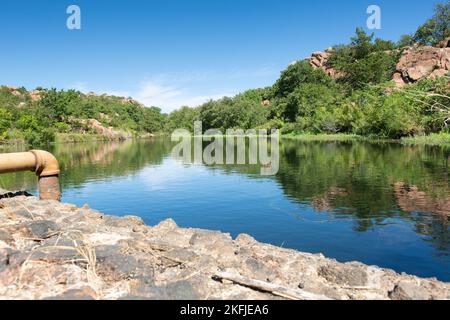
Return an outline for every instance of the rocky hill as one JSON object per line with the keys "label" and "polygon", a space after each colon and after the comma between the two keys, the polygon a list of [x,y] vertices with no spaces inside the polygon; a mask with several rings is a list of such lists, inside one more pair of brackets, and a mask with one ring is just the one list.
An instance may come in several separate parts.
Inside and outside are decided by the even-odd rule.
{"label": "rocky hill", "polygon": [[22,87],[0,86],[0,143],[24,143],[35,144],[52,141],[56,136],[68,141],[83,141],[89,133],[92,139],[111,140],[120,140],[130,138],[134,136],[145,136],[162,131],[165,115],[162,114],[160,109],[155,107],[147,107],[130,98],[113,96],[104,94],[100,95],[93,93],[84,93],[73,90],[62,90],[38,88],[29,91]]}
{"label": "rocky hill", "polygon": [[[448,75],[450,71],[450,37],[440,43],[438,46],[423,46],[417,45],[405,47],[401,50],[401,56],[392,79],[400,88],[406,84],[413,83],[423,79],[432,79]],[[324,70],[326,74],[336,79],[340,77],[340,73],[331,66],[329,62],[334,50],[330,48],[322,52],[314,52],[307,60],[313,68]]]}

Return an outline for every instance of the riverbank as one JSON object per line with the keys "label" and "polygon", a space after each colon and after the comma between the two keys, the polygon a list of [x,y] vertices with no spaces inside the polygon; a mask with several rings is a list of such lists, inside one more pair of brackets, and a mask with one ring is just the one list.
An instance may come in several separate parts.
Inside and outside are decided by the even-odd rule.
{"label": "riverbank", "polygon": [[343,142],[352,141],[383,142],[394,142],[401,143],[407,145],[419,145],[442,146],[450,146],[450,134],[446,133],[436,133],[438,134],[423,135],[421,136],[405,137],[398,139],[387,139],[374,136],[368,137],[352,134],[289,134],[281,136],[286,139],[293,139],[303,141],[339,141]]}
{"label": "riverbank", "polygon": [[[107,136],[99,134],[87,133],[89,134],[67,133],[59,133],[55,135],[54,145],[55,144],[80,143],[102,142],[115,141],[121,141],[135,139],[144,139],[153,138],[161,135],[145,133],[147,134],[130,134],[119,137],[114,138]],[[0,141],[0,147],[19,146],[27,146],[27,142],[24,140],[17,139],[13,140],[8,140]]]}
{"label": "riverbank", "polygon": [[55,143],[77,143],[96,142],[113,141],[119,139],[113,139],[110,137],[104,135],[96,134],[86,134],[66,133],[60,133],[55,136]]}
{"label": "riverbank", "polygon": [[446,133],[441,133],[439,134],[434,134],[426,136],[419,136],[403,138],[401,141],[405,144],[412,145],[425,145],[446,146],[450,146],[450,134]]}
{"label": "riverbank", "polygon": [[146,226],[140,217],[127,216],[122,218],[105,215],[86,206],[82,207],[50,201],[40,201],[36,198],[3,192],[0,201],[0,299],[344,299],[450,299],[450,284],[431,279],[425,279],[355,262],[343,264],[319,254],[304,253],[260,243],[248,235],[239,235],[235,240],[223,232],[178,227],[173,220],[167,220],[154,227]]}
{"label": "riverbank", "polygon": [[[116,141],[120,139],[114,139],[105,135],[95,134],[87,133],[89,134],[69,133],[59,133],[54,136],[54,141],[50,142],[44,142],[44,144],[53,143],[80,143],[95,142]],[[0,141],[0,147],[5,146],[5,147],[10,146],[27,146],[28,144],[25,139],[16,139],[12,140],[4,140]]]}
{"label": "riverbank", "polygon": [[[442,146],[450,146],[450,134],[446,133],[439,133],[435,134],[409,137],[404,137],[400,139],[386,139],[373,136],[369,137],[353,134],[290,134],[280,135],[284,139],[293,139],[301,141],[311,141],[328,142],[332,141],[341,142],[359,141],[376,142],[395,142],[407,145],[419,145]],[[167,134],[160,133],[156,134],[146,134],[131,136],[121,139],[113,139],[107,136],[96,134],[69,134],[60,133],[56,135],[54,143],[76,143],[99,142],[123,140],[127,140],[135,138],[140,139],[151,138],[165,136],[170,136]],[[4,146],[25,145],[27,144],[24,140],[9,140],[4,141],[0,141],[0,147]]]}

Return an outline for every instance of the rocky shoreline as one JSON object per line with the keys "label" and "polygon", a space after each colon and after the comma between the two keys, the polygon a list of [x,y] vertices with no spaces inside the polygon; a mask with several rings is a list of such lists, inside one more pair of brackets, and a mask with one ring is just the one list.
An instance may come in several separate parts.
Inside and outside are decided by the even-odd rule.
{"label": "rocky shoreline", "polygon": [[132,216],[121,217],[107,216],[86,206],[82,207],[51,201],[41,201],[24,193],[10,193],[0,190],[0,299],[109,299],[195,299],[329,299],[356,300],[379,299],[412,300],[450,299],[450,284],[431,279],[424,279],[354,262],[344,264],[317,254],[310,254],[259,243],[249,235],[240,235],[234,240],[230,235],[215,231],[180,228],[170,219],[152,227],[145,225],[141,218]]}

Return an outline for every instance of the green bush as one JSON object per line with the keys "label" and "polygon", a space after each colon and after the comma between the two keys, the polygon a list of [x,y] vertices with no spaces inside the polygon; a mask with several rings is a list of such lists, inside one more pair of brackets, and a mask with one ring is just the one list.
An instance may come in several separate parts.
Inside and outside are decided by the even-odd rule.
{"label": "green bush", "polygon": [[0,141],[6,139],[7,136],[7,132],[11,126],[12,115],[11,114],[8,110],[1,108],[0,109]]}
{"label": "green bush", "polygon": [[278,130],[283,128],[285,125],[284,121],[280,120],[282,119],[275,118],[273,119],[272,119],[262,125],[258,126],[257,129],[263,129],[269,131],[276,129]]}
{"label": "green bush", "polygon": [[171,112],[166,119],[165,124],[165,130],[170,133],[177,129],[184,129],[190,131],[188,132],[193,132],[194,128],[194,121],[198,120],[199,114],[199,110],[190,108],[185,106],[178,110]]}
{"label": "green bush", "polygon": [[300,61],[290,65],[286,70],[282,72],[280,77],[275,84],[273,89],[275,97],[285,97],[294,91],[299,85],[308,83],[328,85],[332,82],[331,78],[327,76],[323,70],[319,69],[313,69],[307,61]]}
{"label": "green bush", "polygon": [[232,98],[226,98],[216,101],[209,101],[198,108],[198,120],[202,121],[203,126],[203,130],[214,129],[218,129],[224,132],[228,129],[249,129],[258,127],[267,122],[268,110],[266,107],[262,106],[258,96],[248,95],[245,93]]}
{"label": "green bush", "polygon": [[364,30],[358,28],[356,31],[356,36],[352,38],[350,45],[340,46],[335,47],[335,52],[330,60],[330,64],[342,74],[342,77],[338,80],[344,83],[355,89],[360,89],[370,84],[379,84],[391,80],[397,63],[399,59],[399,54],[394,51],[395,47],[394,43],[377,39],[374,41],[374,35],[367,35]]}
{"label": "green bush", "polygon": [[104,96],[86,95],[74,90],[64,91],[59,91],[55,89],[47,90],[42,89],[41,100],[34,102],[24,88],[20,88],[14,91],[6,87],[0,87],[0,140],[13,139],[22,139],[32,144],[53,142],[55,133],[81,133],[89,130],[84,123],[89,119],[95,119],[101,122],[106,127],[113,126],[117,130],[128,131],[136,133],[155,133],[163,130],[165,118],[160,109],[153,107],[147,108],[132,100],[123,98],[103,95]]}
{"label": "green bush", "polygon": [[416,42],[427,45],[435,45],[446,38],[450,37],[450,2],[442,4],[436,4],[435,11],[433,17],[420,26],[416,32],[413,38],[414,42]]}
{"label": "green bush", "polygon": [[291,122],[295,121],[296,118],[301,117],[314,117],[318,108],[322,107],[327,108],[335,105],[339,96],[339,92],[332,87],[319,84],[306,83],[304,84],[300,84],[292,93],[287,96],[286,103],[282,116],[286,121]]}
{"label": "green bush", "polygon": [[281,133],[284,135],[288,135],[290,134],[295,135],[304,132],[304,126],[302,125],[298,122],[293,122],[295,123],[286,123],[281,130]]}

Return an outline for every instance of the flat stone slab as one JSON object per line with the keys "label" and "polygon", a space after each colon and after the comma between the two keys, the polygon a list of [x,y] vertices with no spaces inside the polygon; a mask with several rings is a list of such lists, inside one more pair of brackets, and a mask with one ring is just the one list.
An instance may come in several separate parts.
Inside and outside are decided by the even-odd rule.
{"label": "flat stone slab", "polygon": [[411,300],[450,299],[450,284],[431,279],[425,279],[355,262],[342,263],[319,254],[309,254],[261,243],[248,235],[240,235],[234,239],[228,234],[215,231],[187,228],[179,228],[173,220],[166,220],[155,226],[146,226],[140,217],[129,216],[121,218],[105,215],[86,206],[81,207],[52,201],[40,201],[36,197],[0,190],[0,299],[102,300],[133,299],[225,299],[319,299],[370,300],[376,299]]}

